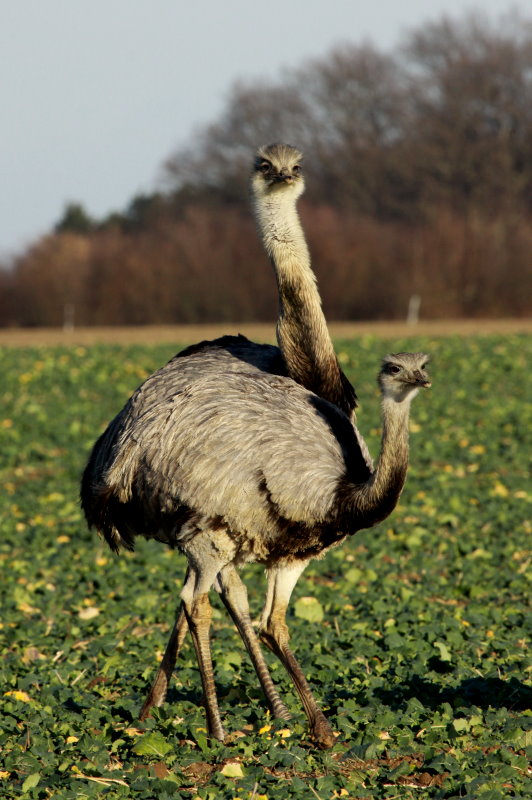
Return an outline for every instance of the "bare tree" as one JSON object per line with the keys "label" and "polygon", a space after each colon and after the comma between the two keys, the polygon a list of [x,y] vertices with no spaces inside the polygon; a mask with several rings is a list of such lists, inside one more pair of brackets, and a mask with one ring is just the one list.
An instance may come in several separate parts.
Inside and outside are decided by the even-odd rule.
{"label": "bare tree", "polygon": [[412,120],[411,152],[425,202],[446,203],[463,210],[472,204],[493,212],[515,203],[532,207],[530,192],[532,169],[532,25],[515,14],[507,16],[496,25],[477,13],[457,22],[444,18],[409,35],[404,50],[411,76]]}

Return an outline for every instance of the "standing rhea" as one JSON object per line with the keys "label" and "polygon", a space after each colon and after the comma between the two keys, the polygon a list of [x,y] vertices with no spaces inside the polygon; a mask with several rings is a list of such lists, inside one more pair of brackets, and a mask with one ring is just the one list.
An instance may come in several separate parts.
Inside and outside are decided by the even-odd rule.
{"label": "standing rhea", "polygon": [[[145,398],[146,393],[156,392],[160,400],[174,396],[191,382],[208,373],[215,374],[232,371],[257,371],[288,376],[353,416],[356,403],[356,393],[339,366],[326,325],[305,239],[295,204],[305,189],[301,151],[287,144],[274,144],[259,148],[254,161],[250,183],[254,212],[261,238],[273,265],[279,290],[279,315],[277,329],[279,348],[248,341],[245,337],[226,336],[209,342],[202,342],[185,349],[154,375],[141,391]],[[113,457],[124,412],[122,412],[98,440],[85,471],[82,488],[82,502],[89,523],[95,522],[102,511],[99,496],[94,494],[92,487],[99,484]],[[147,717],[153,705],[160,705],[164,700],[172,671],[187,628],[185,615],[182,610],[178,616],[162,662],[141,713],[141,718]],[[227,606],[225,584],[219,580],[216,585]],[[255,642],[256,661],[264,660]],[[265,675],[265,664],[257,667]]]}
{"label": "standing rhea", "polygon": [[[268,570],[268,593],[261,621],[260,637],[283,662],[294,683],[308,717],[313,738],[321,748],[333,745],[335,735],[316,702],[289,645],[285,614],[293,587],[308,562],[358,530],[372,526],[387,517],[395,507],[404,484],[408,461],[408,421],[411,401],[419,387],[429,387],[425,355],[402,353],[385,357],[378,379],[382,396],[382,449],[374,468],[355,425],[341,409],[287,378],[251,370],[206,371],[203,375],[191,374],[173,391],[167,390],[165,370],[153,374],[140,388],[96,444],[82,483],[82,502],[89,523],[97,527],[113,550],[132,547],[137,534],[165,542],[182,550],[190,565],[181,598],[183,612],[190,628],[201,675],[209,734],[223,741],[224,735],[216,697],[209,639],[211,611],[208,594],[213,584],[221,593],[249,652],[273,714],[285,718],[289,714],[273,685],[251,624],[245,589],[235,570],[248,562],[261,562]],[[187,358],[175,361],[186,366]]]}

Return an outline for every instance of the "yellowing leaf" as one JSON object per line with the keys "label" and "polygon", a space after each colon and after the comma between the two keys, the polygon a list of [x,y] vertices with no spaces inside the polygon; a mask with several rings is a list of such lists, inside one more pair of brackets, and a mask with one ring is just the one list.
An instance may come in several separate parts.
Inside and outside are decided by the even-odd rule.
{"label": "yellowing leaf", "polygon": [[21,659],[24,664],[28,664],[40,660],[46,659],[46,656],[40,652],[35,646],[30,646],[25,648]]}
{"label": "yellowing leaf", "polygon": [[491,553],[483,548],[477,548],[467,555],[466,558],[473,559],[486,559],[488,560],[492,558],[492,553]]}
{"label": "yellowing leaf", "polygon": [[228,761],[224,766],[220,772],[226,777],[235,778],[240,778],[244,777],[244,775],[241,764],[236,761]]}
{"label": "yellowing leaf", "polygon": [[75,736],[68,736],[65,741],[66,741],[67,744],[70,744],[75,743],[79,741],[79,737]]}
{"label": "yellowing leaf", "polygon": [[42,499],[43,502],[48,503],[60,502],[64,500],[65,499],[63,494],[58,492],[51,492],[51,493],[44,497]]}
{"label": "yellowing leaf", "polygon": [[99,615],[100,611],[98,608],[90,606],[92,607],[82,608],[78,613],[79,618],[83,620],[89,620],[94,618]]}
{"label": "yellowing leaf", "polygon": [[505,497],[509,496],[509,491],[507,487],[500,482],[496,482],[493,488],[490,493],[492,496]]}
{"label": "yellowing leaf", "polygon": [[483,454],[487,451],[485,446],[480,444],[475,444],[477,445],[473,445],[470,449],[471,452],[475,454]]}
{"label": "yellowing leaf", "polygon": [[31,615],[39,613],[39,609],[30,605],[29,603],[22,601],[24,602],[19,603],[17,607],[22,613]]}
{"label": "yellowing leaf", "polygon": [[12,691],[4,692],[4,696],[11,697],[22,702],[30,703],[32,701],[30,697],[26,692],[17,690]]}
{"label": "yellowing leaf", "polygon": [[145,732],[144,731],[138,728],[134,727],[129,727],[124,730],[124,733],[131,737],[135,737],[143,734]]}

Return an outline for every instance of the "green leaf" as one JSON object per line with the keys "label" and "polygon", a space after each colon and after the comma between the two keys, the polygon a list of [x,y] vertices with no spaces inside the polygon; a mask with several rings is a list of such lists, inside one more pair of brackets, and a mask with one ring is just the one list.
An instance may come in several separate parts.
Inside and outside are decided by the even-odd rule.
{"label": "green leaf", "polygon": [[355,584],[359,583],[362,577],[362,570],[356,567],[351,567],[345,574],[345,579],[350,583]]}
{"label": "green leaf", "polygon": [[240,652],[234,651],[229,651],[224,653],[222,658],[217,662],[220,666],[227,670],[232,670],[241,666],[242,662],[242,656]]}
{"label": "green leaf", "polygon": [[532,730],[524,730],[521,728],[514,728],[514,729],[504,733],[504,738],[507,742],[511,742],[515,746],[521,749],[532,745]]}
{"label": "green leaf", "polygon": [[294,612],[296,617],[312,622],[321,622],[324,617],[323,607],[317,598],[313,597],[301,597],[294,603]]}
{"label": "green leaf", "polygon": [[40,773],[36,772],[29,775],[24,781],[22,787],[22,793],[27,792],[34,788],[39,784],[40,780]]}
{"label": "green leaf", "polygon": [[449,662],[453,659],[450,651],[444,643],[439,641],[434,641],[434,645],[439,651],[439,657],[441,661],[445,662]]}
{"label": "green leaf", "polygon": [[161,757],[165,755],[173,749],[171,744],[158,732],[153,732],[144,735],[134,747],[133,750],[137,755],[156,756]]}

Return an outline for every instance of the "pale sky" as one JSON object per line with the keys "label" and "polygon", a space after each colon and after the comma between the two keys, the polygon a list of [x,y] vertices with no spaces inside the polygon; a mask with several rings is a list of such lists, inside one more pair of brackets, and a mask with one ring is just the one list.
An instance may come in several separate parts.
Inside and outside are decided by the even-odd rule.
{"label": "pale sky", "polygon": [[0,0],[0,258],[19,252],[57,223],[67,202],[81,202],[96,218],[125,208],[135,193],[157,189],[162,163],[177,147],[188,143],[200,125],[216,120],[234,80],[281,77],[283,69],[299,66],[307,59],[321,57],[337,43],[371,41],[382,50],[392,50],[406,31],[447,14],[455,18],[478,7],[493,20],[513,8],[526,9],[526,4],[491,0],[341,0],[270,0],[263,4],[247,0],[25,0]]}

